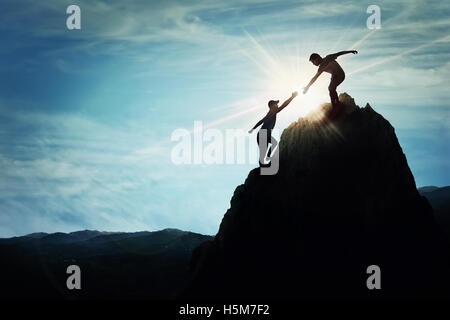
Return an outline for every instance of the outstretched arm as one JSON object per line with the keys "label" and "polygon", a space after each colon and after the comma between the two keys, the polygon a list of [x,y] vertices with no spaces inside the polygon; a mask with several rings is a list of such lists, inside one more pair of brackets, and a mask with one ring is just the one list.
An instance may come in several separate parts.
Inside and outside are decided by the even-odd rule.
{"label": "outstretched arm", "polygon": [[254,127],[250,130],[249,129],[249,133],[252,133],[254,129],[255,129],[261,125],[264,121],[266,117],[264,117],[264,118],[257,122]]}
{"label": "outstretched arm", "polygon": [[316,74],[311,80],[305,88],[304,88],[303,92],[305,95],[311,85],[314,83],[321,74],[323,71],[318,70]]}
{"label": "outstretched arm", "polygon": [[292,93],[291,97],[284,102],[277,110],[277,114],[279,112],[289,105],[289,104],[298,94],[298,92],[296,91]]}
{"label": "outstretched arm", "polygon": [[342,55],[351,53],[355,54],[359,53],[355,50],[351,50],[349,51],[342,51],[329,55],[330,56],[334,58],[334,59]]}

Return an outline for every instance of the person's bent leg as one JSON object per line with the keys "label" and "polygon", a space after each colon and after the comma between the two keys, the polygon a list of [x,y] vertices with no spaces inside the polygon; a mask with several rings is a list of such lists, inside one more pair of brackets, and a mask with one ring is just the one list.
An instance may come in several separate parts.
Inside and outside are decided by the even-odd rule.
{"label": "person's bent leg", "polygon": [[273,150],[277,147],[278,143],[277,141],[274,137],[270,136],[271,146],[270,145],[267,157],[270,157],[271,155],[272,150]]}
{"label": "person's bent leg", "polygon": [[336,111],[337,103],[337,98],[338,100],[336,89],[335,80],[336,79],[332,78],[330,84],[328,88],[331,102],[331,109],[328,115],[328,116],[330,119],[334,118],[334,115]]}
{"label": "person's bent leg", "polygon": [[[269,133],[267,129],[260,129],[258,132],[257,137],[257,141],[259,149],[259,162],[260,166],[263,166],[264,165],[264,161],[268,145],[268,133]],[[261,145],[260,143],[261,141]]]}
{"label": "person's bent leg", "polygon": [[331,80],[333,80],[333,87],[334,91],[333,93],[335,101],[336,104],[340,104],[337,92],[337,88],[345,79],[345,75],[339,78],[335,78]]}
{"label": "person's bent leg", "polygon": [[262,150],[263,152],[262,147],[259,142],[260,142],[260,137],[261,131],[258,131],[256,138],[257,143],[259,150],[259,163],[261,166]]}
{"label": "person's bent leg", "polygon": [[333,80],[333,78],[328,88],[329,92],[330,99],[333,106],[338,99],[337,93],[336,90],[336,86]]}
{"label": "person's bent leg", "polygon": [[337,117],[342,109],[342,105],[339,101],[339,100],[336,89],[337,89],[337,86],[343,82],[345,78],[345,76],[340,78],[335,78],[333,77],[328,88],[329,89],[330,97],[332,105],[332,109],[328,116],[330,118],[328,119],[333,119]]}

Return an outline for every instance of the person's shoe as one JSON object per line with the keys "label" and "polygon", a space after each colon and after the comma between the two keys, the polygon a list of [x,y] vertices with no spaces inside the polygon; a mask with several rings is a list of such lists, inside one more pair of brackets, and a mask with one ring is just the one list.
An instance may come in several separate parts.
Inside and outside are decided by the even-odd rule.
{"label": "person's shoe", "polygon": [[271,162],[270,161],[267,163],[263,163],[259,162],[259,166],[262,167],[270,167],[271,166]]}

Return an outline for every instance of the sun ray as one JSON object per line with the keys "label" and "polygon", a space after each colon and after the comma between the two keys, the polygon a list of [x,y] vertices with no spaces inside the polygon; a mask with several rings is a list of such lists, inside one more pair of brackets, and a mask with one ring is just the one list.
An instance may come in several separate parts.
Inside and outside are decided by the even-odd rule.
{"label": "sun ray", "polygon": [[366,34],[359,40],[350,46],[347,50],[357,49],[358,48],[371,36],[377,31],[377,29],[373,29],[373,30]]}
{"label": "sun ray", "polygon": [[[252,45],[251,50],[243,50],[242,52],[263,74],[267,75],[266,79],[254,79],[260,82],[261,92],[265,92],[264,97],[265,99],[269,93],[272,98],[281,99],[292,91],[302,91],[301,85],[306,84],[310,77],[314,72],[313,67],[308,65],[303,65],[299,57],[300,50],[297,42],[297,56],[293,61],[279,58],[275,50],[269,50],[259,42],[256,38],[246,31],[244,32]],[[294,103],[301,108],[289,108],[287,112],[291,115],[301,116],[305,116],[312,110],[329,99],[325,86],[326,80],[321,84],[318,82],[312,90],[306,95],[299,94]],[[411,49],[406,50],[396,55],[388,57],[347,73],[349,76],[389,62],[400,57],[420,50],[440,42],[444,42],[449,40],[450,36],[445,36]],[[208,127],[217,126],[229,120],[234,119],[259,110],[264,110],[264,105],[258,105],[233,113],[211,122],[206,125]],[[376,32],[376,29],[366,34],[352,45],[353,48],[360,46]],[[259,101],[264,100],[262,96],[254,97]]]}
{"label": "sun ray", "polygon": [[388,57],[373,63],[352,71],[353,72],[347,73],[350,75],[356,74],[360,72],[365,71],[374,67],[384,64],[401,57],[403,56],[420,50],[433,45],[440,42],[445,42],[450,40],[450,35],[448,35],[441,38],[426,43],[414,48],[406,50],[396,55]]}

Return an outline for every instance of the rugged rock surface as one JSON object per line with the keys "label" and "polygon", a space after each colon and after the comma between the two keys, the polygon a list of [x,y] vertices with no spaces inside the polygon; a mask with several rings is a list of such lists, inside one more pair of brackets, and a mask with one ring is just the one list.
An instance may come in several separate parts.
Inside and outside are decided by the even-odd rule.
{"label": "rugged rock surface", "polygon": [[[192,277],[181,296],[186,299],[392,299],[447,297],[449,271],[448,245],[434,219],[432,209],[427,200],[418,193],[415,182],[392,126],[368,104],[363,108],[358,107],[349,95],[341,94],[339,98],[344,105],[343,113],[331,123],[321,121],[323,114],[330,106],[325,104],[317,111],[294,123],[284,130],[280,140],[280,165],[278,174],[273,176],[261,176],[258,169],[251,170],[244,184],[237,187],[231,200],[231,206],[225,215],[215,239],[204,243],[194,251],[191,263]],[[381,269],[381,290],[367,290],[366,281],[369,276],[366,272],[369,265],[378,265]]]}

